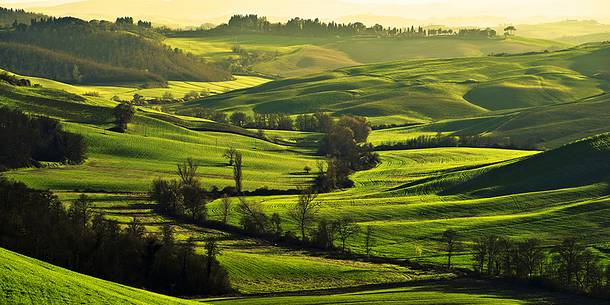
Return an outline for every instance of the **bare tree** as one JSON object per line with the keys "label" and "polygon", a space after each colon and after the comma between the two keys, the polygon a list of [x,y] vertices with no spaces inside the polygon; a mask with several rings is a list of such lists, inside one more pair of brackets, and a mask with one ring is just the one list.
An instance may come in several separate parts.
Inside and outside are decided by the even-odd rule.
{"label": "bare tree", "polygon": [[451,261],[453,254],[459,247],[458,235],[456,231],[455,230],[450,228],[443,232],[442,237],[442,239],[445,244],[445,250],[447,253],[447,268],[451,268]]}
{"label": "bare tree", "polygon": [[320,202],[315,201],[318,195],[313,189],[309,188],[301,190],[297,203],[288,211],[288,215],[290,219],[294,220],[298,225],[301,232],[302,241],[305,242],[306,238],[305,232],[308,227],[312,224],[316,217],[319,211],[320,206]]}
{"label": "bare tree", "polygon": [[230,210],[232,203],[231,204],[231,199],[225,195],[221,200],[221,210],[223,219],[223,223],[226,224],[228,220],[228,215],[229,217]]}
{"label": "bare tree", "polygon": [[253,201],[249,201],[240,196],[239,201],[236,211],[241,215],[240,222],[244,230],[245,230],[251,233],[258,234],[264,233],[266,231],[268,223],[268,219],[266,215],[263,211],[261,204]]}
{"label": "bare tree", "polygon": [[338,237],[342,244],[342,252],[345,253],[346,245],[347,240],[352,236],[360,232],[360,228],[351,217],[343,217],[334,223],[336,233]]}
{"label": "bare tree", "polygon": [[370,256],[373,246],[374,248],[374,243],[373,236],[372,236],[374,231],[373,227],[369,225],[369,226],[366,227],[364,244],[365,248],[365,252],[367,256]]}
{"label": "bare tree", "polygon": [[210,278],[212,271],[213,262],[216,260],[216,256],[220,254],[221,253],[220,248],[216,239],[216,238],[212,237],[208,237],[206,240],[205,245],[205,250],[207,258],[207,274],[208,278]]}
{"label": "bare tree", "polygon": [[238,151],[235,155],[234,163],[233,168],[233,175],[235,183],[235,187],[238,194],[241,194],[242,188],[242,180],[243,176],[242,167],[242,154]]}
{"label": "bare tree", "polygon": [[194,185],[196,180],[196,174],[198,167],[195,163],[193,159],[189,157],[183,162],[178,164],[177,169],[177,174],[180,178],[183,185]]}
{"label": "bare tree", "polygon": [[233,166],[233,165],[235,158],[236,155],[238,151],[233,147],[231,147],[225,151],[223,157],[226,159],[228,159],[229,165],[229,166]]}

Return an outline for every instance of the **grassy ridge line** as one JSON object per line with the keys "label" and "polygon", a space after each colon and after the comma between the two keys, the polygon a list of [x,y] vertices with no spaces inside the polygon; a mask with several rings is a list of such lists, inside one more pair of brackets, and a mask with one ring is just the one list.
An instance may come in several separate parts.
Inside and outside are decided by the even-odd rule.
{"label": "grassy ridge line", "polygon": [[87,276],[0,248],[0,298],[0,304],[50,304],[129,304],[138,305],[153,304],[202,304],[202,303],[165,296]]}

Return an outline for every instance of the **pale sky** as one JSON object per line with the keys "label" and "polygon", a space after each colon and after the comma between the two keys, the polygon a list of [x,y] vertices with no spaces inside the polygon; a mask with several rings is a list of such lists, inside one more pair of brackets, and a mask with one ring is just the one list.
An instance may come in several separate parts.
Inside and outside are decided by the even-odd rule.
{"label": "pale sky", "polygon": [[[407,19],[430,20],[451,18],[476,20],[476,17],[496,17],[503,18],[508,22],[539,22],[567,19],[596,19],[601,22],[610,23],[610,0],[255,0],[81,0],[87,4],[78,3],[64,6],[59,9],[42,9],[43,12],[59,14],[89,15],[98,13],[103,14],[139,14],[145,16],[164,16],[174,18],[196,18],[205,19],[225,17],[235,13],[256,13],[260,15],[283,18],[300,16],[309,18],[318,17],[325,19],[339,18],[344,16],[359,15],[395,16]],[[55,5],[68,2],[78,2],[78,0],[0,0],[0,6],[3,4],[28,8]]]}

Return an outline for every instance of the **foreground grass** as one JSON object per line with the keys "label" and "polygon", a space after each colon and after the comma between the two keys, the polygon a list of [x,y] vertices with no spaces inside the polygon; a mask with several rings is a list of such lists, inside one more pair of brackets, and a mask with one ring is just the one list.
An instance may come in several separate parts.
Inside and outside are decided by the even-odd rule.
{"label": "foreground grass", "polygon": [[0,248],[0,304],[89,304],[131,304],[135,305],[154,304],[202,304],[200,303],[174,298],[141,290],[87,276],[58,267]]}
{"label": "foreground grass", "polygon": [[286,296],[272,297],[259,297],[216,299],[204,300],[213,304],[255,304],[259,305],[268,304],[297,304],[301,305],[330,304],[448,304],[456,305],[461,304],[488,304],[492,305],[535,304],[602,304],[603,302],[581,297],[545,292],[541,290],[518,288],[500,284],[481,281],[456,280],[449,282],[428,282],[407,284],[400,288],[373,290],[367,290],[343,293],[339,292],[321,292],[317,295]]}

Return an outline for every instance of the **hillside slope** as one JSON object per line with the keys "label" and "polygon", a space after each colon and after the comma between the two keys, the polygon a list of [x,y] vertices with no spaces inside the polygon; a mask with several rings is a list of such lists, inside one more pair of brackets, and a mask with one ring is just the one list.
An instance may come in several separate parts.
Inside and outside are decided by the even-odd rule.
{"label": "hillside slope", "polygon": [[601,183],[610,185],[610,163],[608,157],[610,153],[610,134],[606,133],[578,141],[544,153],[540,154],[512,163],[489,169],[474,178],[447,189],[444,193],[453,194],[462,194],[469,193],[478,195],[485,194],[501,195],[577,187]]}
{"label": "hillside slope", "polygon": [[88,22],[70,17],[52,18],[34,22],[30,25],[21,24],[17,28],[0,32],[0,39],[3,43],[0,47],[0,67],[25,75],[44,77],[71,83],[116,82],[132,81],[137,82],[147,79],[151,81],[168,80],[219,81],[232,79],[231,74],[219,66],[207,63],[179,50],[173,50],[157,41],[157,34],[143,26],[127,22],[115,23],[104,21],[94,21]]}
{"label": "hillside slope", "polygon": [[376,144],[390,144],[405,141],[423,135],[433,136],[439,132],[448,136],[467,136],[482,135],[500,139],[505,142],[509,141],[513,146],[534,148],[542,150],[552,149],[577,140],[610,131],[610,126],[606,123],[610,121],[610,94],[606,93],[601,95],[572,102],[521,109],[499,114],[461,119],[445,120],[426,124],[377,130],[372,133],[371,141]]}
{"label": "hillside slope", "polygon": [[0,304],[7,304],[132,304],[136,305],[153,304],[193,304],[196,303],[149,292],[117,284],[81,274],[62,268],[0,248]]}
{"label": "hillside slope", "polygon": [[581,46],[563,51],[515,56],[500,56],[473,58],[404,61],[375,64],[341,69],[333,72],[272,82],[254,88],[233,92],[178,106],[174,110],[183,111],[204,106],[226,111],[249,110],[260,112],[284,112],[293,114],[321,110],[331,112],[337,115],[344,114],[364,115],[385,123],[410,121],[422,122],[450,118],[461,118],[475,116],[497,111],[555,104],[572,101],[599,94],[609,87],[608,70],[610,66],[610,44]]}

